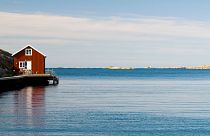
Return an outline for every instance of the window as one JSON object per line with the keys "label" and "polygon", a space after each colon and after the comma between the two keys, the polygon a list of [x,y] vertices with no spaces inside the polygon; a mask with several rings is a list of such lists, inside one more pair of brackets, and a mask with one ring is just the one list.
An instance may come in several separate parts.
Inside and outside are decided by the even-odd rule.
{"label": "window", "polygon": [[28,56],[32,56],[32,49],[25,49],[25,55]]}
{"label": "window", "polygon": [[25,68],[23,69],[27,68],[27,62],[25,61],[20,61],[19,64],[19,68]]}

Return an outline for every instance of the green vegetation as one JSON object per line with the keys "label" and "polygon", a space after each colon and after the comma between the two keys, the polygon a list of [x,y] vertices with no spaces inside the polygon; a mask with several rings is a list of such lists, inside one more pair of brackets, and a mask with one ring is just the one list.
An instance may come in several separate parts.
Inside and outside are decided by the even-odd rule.
{"label": "green vegetation", "polygon": [[11,54],[5,51],[0,49],[0,77],[11,76],[13,75],[13,59]]}

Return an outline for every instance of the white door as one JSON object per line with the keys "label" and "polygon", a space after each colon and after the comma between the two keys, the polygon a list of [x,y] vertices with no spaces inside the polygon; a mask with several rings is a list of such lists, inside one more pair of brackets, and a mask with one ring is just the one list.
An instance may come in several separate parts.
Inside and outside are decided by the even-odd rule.
{"label": "white door", "polygon": [[27,61],[27,65],[26,68],[27,70],[31,70],[32,66],[32,65],[31,61]]}

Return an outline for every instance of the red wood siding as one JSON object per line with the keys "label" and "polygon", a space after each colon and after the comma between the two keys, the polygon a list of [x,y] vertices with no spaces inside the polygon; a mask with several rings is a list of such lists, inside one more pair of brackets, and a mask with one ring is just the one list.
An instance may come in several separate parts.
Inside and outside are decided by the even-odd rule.
{"label": "red wood siding", "polygon": [[[13,56],[14,60],[14,69],[17,74],[18,74],[20,70],[19,67],[19,61],[31,61],[32,65],[32,73],[35,74],[44,74],[45,72],[45,56],[44,56],[32,48],[31,48],[28,47],[24,49],[18,53]],[[25,49],[32,49],[32,56],[26,56],[25,53]]]}

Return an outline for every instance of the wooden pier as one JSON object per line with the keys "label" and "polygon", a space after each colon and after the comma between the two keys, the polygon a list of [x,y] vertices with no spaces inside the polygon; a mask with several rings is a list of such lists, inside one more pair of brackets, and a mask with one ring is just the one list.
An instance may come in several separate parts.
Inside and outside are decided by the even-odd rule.
{"label": "wooden pier", "polygon": [[28,86],[44,86],[52,84],[53,85],[58,85],[59,83],[59,79],[55,75],[49,74],[32,74],[28,75],[23,75],[8,77],[0,78],[0,91],[3,90],[19,89]]}

